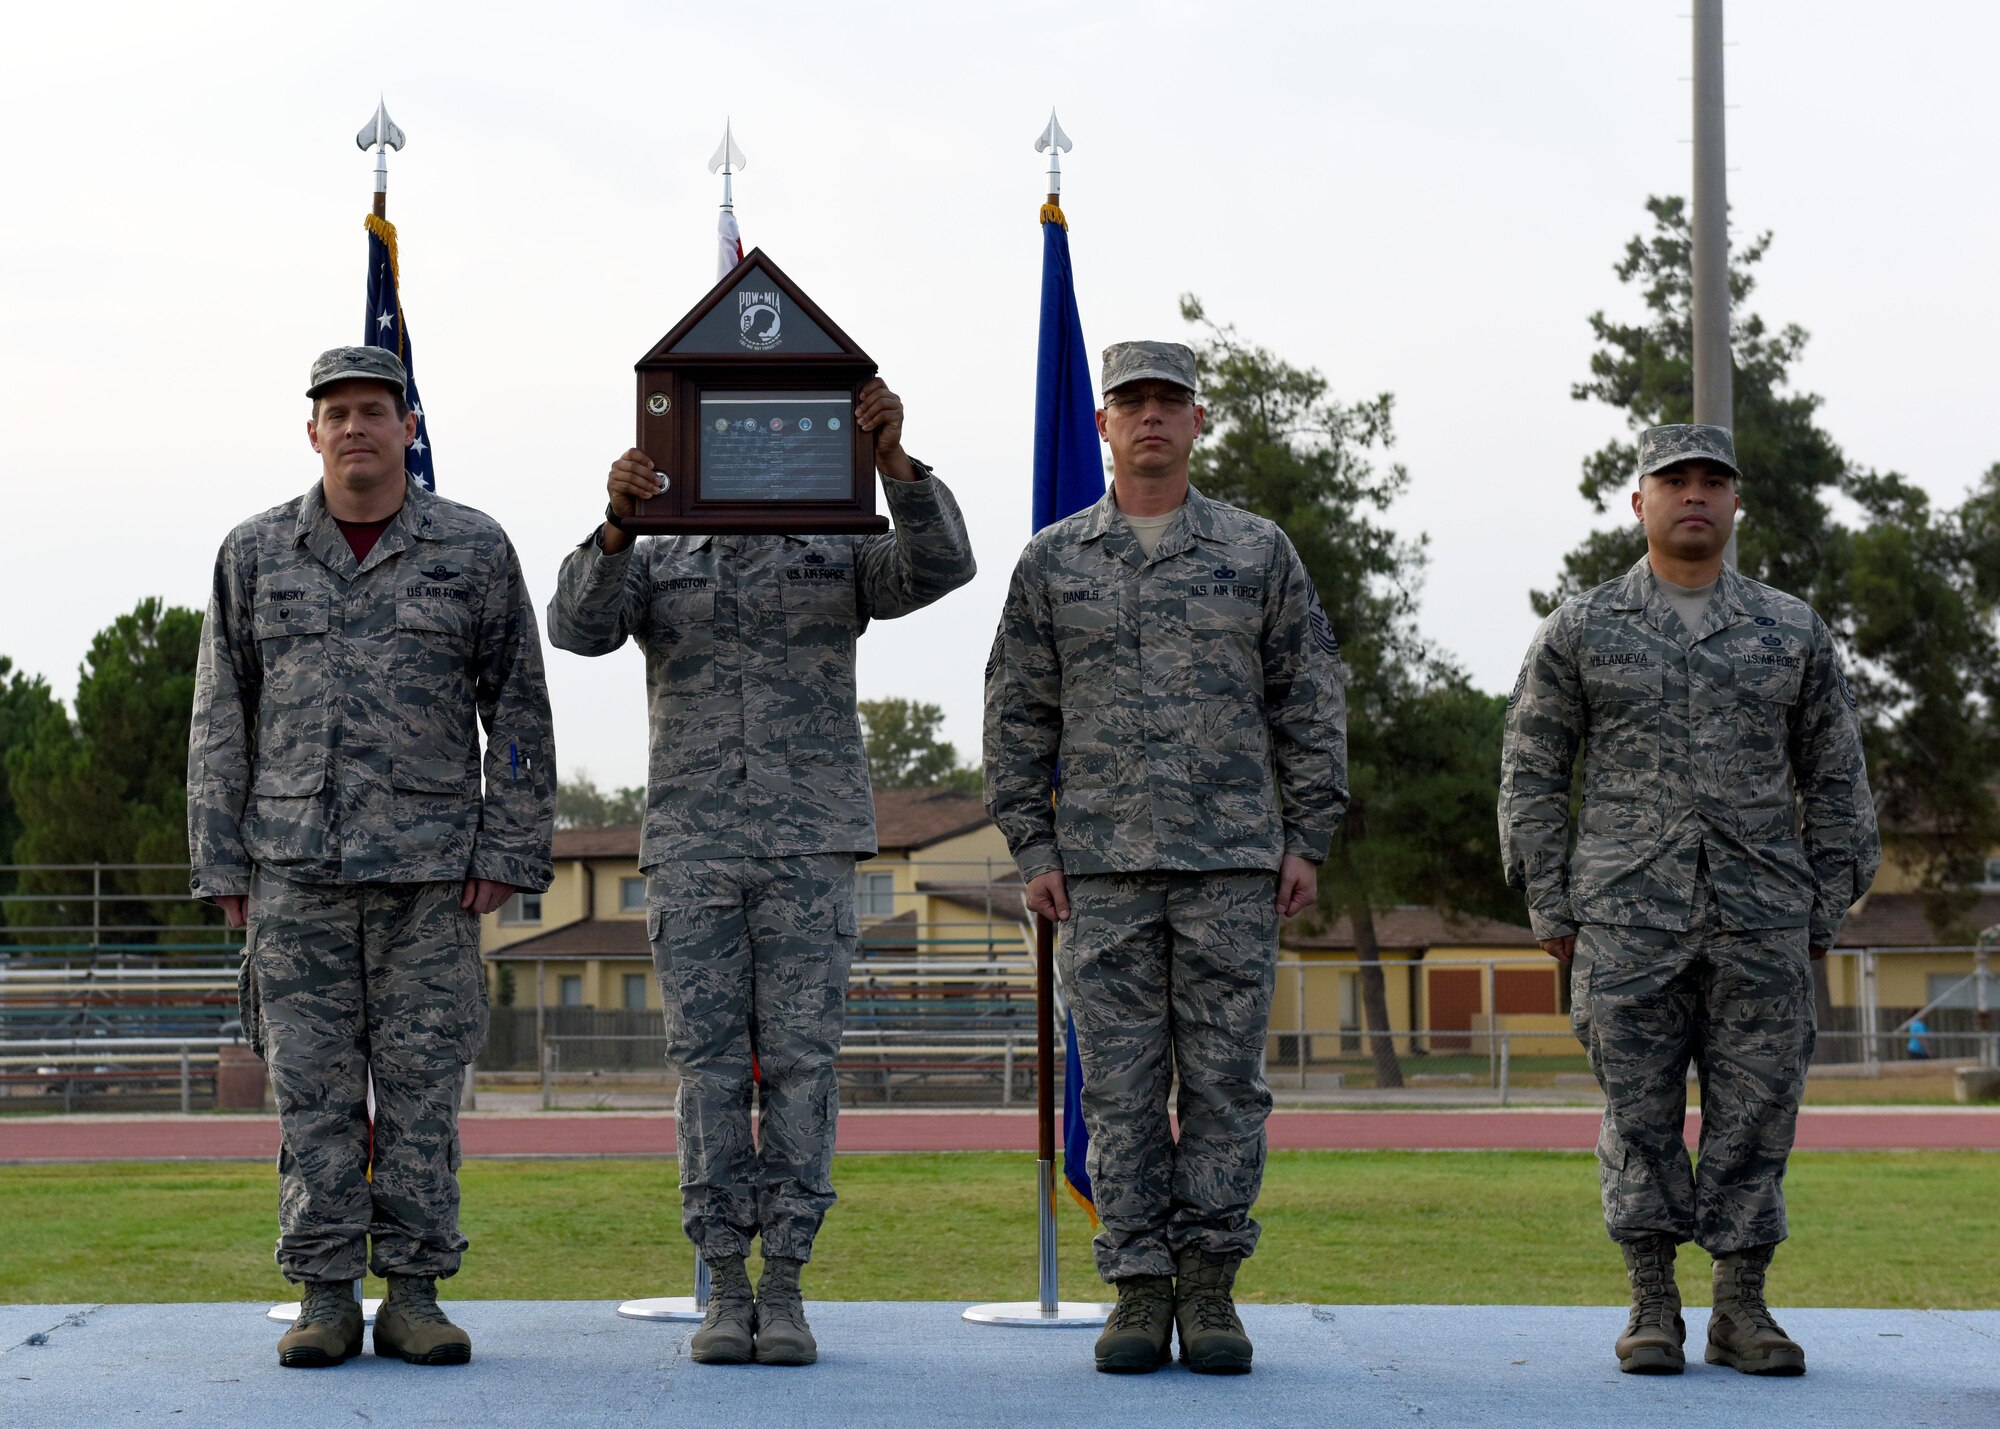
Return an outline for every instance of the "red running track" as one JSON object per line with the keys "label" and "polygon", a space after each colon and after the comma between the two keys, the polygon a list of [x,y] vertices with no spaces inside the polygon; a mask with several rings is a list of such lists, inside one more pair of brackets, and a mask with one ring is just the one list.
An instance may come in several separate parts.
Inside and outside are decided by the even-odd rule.
{"label": "red running track", "polygon": [[[1269,1118],[1270,1146],[1275,1150],[1591,1150],[1600,1121],[1596,1111],[1517,1111],[1280,1111]],[[67,1119],[39,1118],[0,1122],[0,1163],[113,1160],[270,1160],[276,1156],[279,1137],[274,1117],[107,1117]],[[661,1156],[675,1151],[674,1124],[669,1116],[592,1114],[468,1115],[461,1122],[462,1147],[469,1156]],[[1797,1147],[1816,1150],[2000,1150],[2000,1111],[1898,1109],[1810,1110],[1800,1114]],[[845,1152],[1034,1151],[1036,1122],[1029,1113],[849,1112],[839,1122],[838,1149]],[[1698,1129],[1698,1117],[1689,1117],[1690,1139]]]}

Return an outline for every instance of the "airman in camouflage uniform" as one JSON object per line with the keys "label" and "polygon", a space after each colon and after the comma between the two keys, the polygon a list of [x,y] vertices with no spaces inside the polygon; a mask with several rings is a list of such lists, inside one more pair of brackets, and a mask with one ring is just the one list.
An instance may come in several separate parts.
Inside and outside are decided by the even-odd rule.
{"label": "airman in camouflage uniform", "polygon": [[[1678,1372],[1682,1363],[1680,1304],[1671,1269],[1676,1245],[1693,1239],[1716,1258],[1717,1313],[1711,1322],[1709,1360],[1760,1373],[1800,1373],[1804,1354],[1778,1330],[1762,1300],[1763,1271],[1787,1228],[1781,1185],[1815,1035],[1810,962],[1831,946],[1848,907],[1868,889],[1881,858],[1853,699],[1828,628],[1805,603],[1721,565],[1738,479],[1730,432],[1716,426],[1653,427],[1642,436],[1635,512],[1646,525],[1650,551],[1626,575],[1564,603],[1536,632],[1509,707],[1498,816],[1508,879],[1525,893],[1536,938],[1571,967],[1574,1024],[1607,1097],[1599,1153],[1606,1224],[1628,1259],[1635,1307],[1617,1353],[1628,1372]],[[1692,1172],[1682,1136],[1689,1062],[1699,1065],[1703,1112],[1698,1161]],[[1573,763],[1581,751],[1583,787],[1576,845],[1568,847]]]}
{"label": "airman in camouflage uniform", "polygon": [[[669,1062],[681,1076],[676,1107],[684,1229],[713,1274],[709,1317],[693,1342],[694,1358],[707,1363],[807,1363],[816,1353],[798,1294],[798,1274],[834,1194],[830,1179],[838,1096],[835,1062],[856,935],[854,863],[876,852],[874,811],[856,702],[855,642],[871,620],[907,616],[970,580],[976,570],[963,521],[946,485],[901,450],[902,403],[876,379],[861,391],[856,420],[872,433],[894,529],[882,536],[679,535],[632,540],[617,523],[663,485],[646,453],[629,451],[612,466],[608,522],[565,560],[548,616],[552,643],[582,655],[605,655],[633,639],[645,654],[652,744],[641,861],[648,876],[648,929],[665,1008]],[[752,1235],[760,1235],[765,1267],[753,1317],[743,1263]],[[760,1137],[753,1142],[749,1113],[753,1052],[762,1078]]]}
{"label": "airman in camouflage uniform", "polygon": [[[1259,1228],[1249,1213],[1261,1183],[1270,1095],[1262,1074],[1280,920],[1306,906],[1346,804],[1343,676],[1333,635],[1294,547],[1272,522],[1205,497],[1187,485],[1188,458],[1201,421],[1193,353],[1177,343],[1118,343],[1105,351],[1100,429],[1113,450],[1114,486],[1096,506],[1038,532],[1018,560],[986,673],[985,803],[1008,840],[1037,911],[1064,921],[1056,958],[1078,1037],[1092,1189],[1103,1227],[1094,1244],[1100,1274],[1120,1289],[1120,1307],[1096,1349],[1100,1370],[1149,1371],[1164,1358],[1178,1313],[1184,1356],[1195,1369],[1247,1371],[1252,1350],[1228,1301],[1236,1265],[1254,1250]],[[1179,1143],[1168,1121],[1168,1090],[1179,1072]]]}
{"label": "airman in camouflage uniform", "polygon": [[[456,1102],[463,1070],[482,1046],[488,1017],[476,919],[518,889],[543,890],[550,881],[555,776],[551,721],[534,613],[512,545],[490,517],[432,494],[405,476],[401,450],[414,431],[400,362],[385,349],[333,349],[313,365],[311,437],[326,470],[322,484],[236,527],[222,545],[204,626],[189,745],[188,810],[193,892],[221,903],[234,925],[248,919],[245,1023],[270,1063],[282,1127],[279,1266],[306,1287],[304,1315],[280,1346],[286,1365],[333,1364],[359,1350],[360,1324],[350,1287],[368,1268],[389,1278],[391,1304],[378,1321],[377,1350],[429,1363],[462,1362],[470,1342],[436,1310],[433,1279],[455,1274],[467,1242],[458,1229]],[[360,559],[341,523],[346,518],[381,532]],[[372,1170],[366,1092],[375,1088]]]}

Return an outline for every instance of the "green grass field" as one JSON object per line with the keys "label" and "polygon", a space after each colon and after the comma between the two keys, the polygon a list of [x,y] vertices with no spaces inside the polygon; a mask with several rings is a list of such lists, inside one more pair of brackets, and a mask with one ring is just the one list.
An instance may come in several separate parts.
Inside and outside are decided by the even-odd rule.
{"label": "green grass field", "polygon": [[[1241,1275],[1242,1297],[1259,1302],[1622,1304],[1622,1266],[1600,1224],[1594,1159],[1569,1153],[1274,1153],[1257,1213],[1265,1228],[1262,1248]],[[277,1177],[269,1166],[197,1162],[0,1167],[0,1303],[293,1299],[272,1263]],[[1788,1305],[1972,1308],[2000,1306],[2000,1198],[1993,1193],[2000,1158],[1980,1153],[1797,1153],[1787,1185],[1797,1238],[1779,1254],[1773,1299]],[[807,1287],[819,1299],[1029,1299],[1034,1296],[1034,1162],[1017,1154],[844,1156],[834,1176],[842,1197],[823,1230]],[[451,1297],[594,1299],[689,1293],[692,1253],[680,1233],[670,1160],[479,1160],[464,1166],[464,1230],[474,1245]],[[1062,1294],[1096,1299],[1085,1220],[1063,1199]],[[1707,1303],[1707,1257],[1687,1251],[1680,1276],[1690,1304]]]}

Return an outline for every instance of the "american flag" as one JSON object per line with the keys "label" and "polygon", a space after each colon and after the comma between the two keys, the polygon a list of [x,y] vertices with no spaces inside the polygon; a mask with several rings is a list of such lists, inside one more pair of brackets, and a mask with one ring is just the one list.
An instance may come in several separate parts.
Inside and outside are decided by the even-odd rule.
{"label": "american flag", "polygon": [[412,349],[399,296],[396,228],[385,219],[370,214],[366,220],[369,250],[364,344],[385,348],[398,354],[407,374],[406,397],[418,421],[416,438],[406,452],[406,469],[410,477],[432,492],[436,489],[428,425],[415,378]]}

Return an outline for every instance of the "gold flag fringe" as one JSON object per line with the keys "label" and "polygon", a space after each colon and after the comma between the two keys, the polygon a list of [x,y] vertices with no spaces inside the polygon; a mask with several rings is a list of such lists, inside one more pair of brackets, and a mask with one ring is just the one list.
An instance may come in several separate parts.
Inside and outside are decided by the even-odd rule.
{"label": "gold flag fringe", "polygon": [[395,282],[398,305],[397,320],[397,333],[398,339],[396,351],[399,361],[404,355],[403,311],[401,307],[399,259],[396,230],[391,222],[373,214],[367,214],[364,220],[366,230],[380,239],[386,247],[390,261],[392,276]]}
{"label": "gold flag fringe", "polygon": [[1068,227],[1066,218],[1058,204],[1046,202],[1040,208],[1040,223],[1056,222],[1060,224],[1066,232]]}

